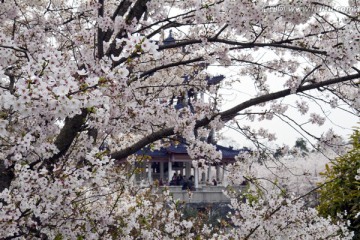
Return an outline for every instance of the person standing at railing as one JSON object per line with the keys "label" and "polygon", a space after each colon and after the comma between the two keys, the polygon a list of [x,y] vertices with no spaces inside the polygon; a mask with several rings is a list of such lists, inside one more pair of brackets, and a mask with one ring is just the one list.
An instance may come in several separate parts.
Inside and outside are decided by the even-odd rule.
{"label": "person standing at railing", "polygon": [[176,184],[176,185],[181,186],[182,186],[184,182],[184,179],[181,172],[177,177]]}
{"label": "person standing at railing", "polygon": [[217,182],[216,179],[213,179],[213,182],[214,186],[217,186]]}
{"label": "person standing at railing", "polygon": [[172,180],[171,180],[169,185],[172,186],[178,185],[177,184],[177,177],[178,179],[177,173],[174,173],[173,178],[172,176]]}

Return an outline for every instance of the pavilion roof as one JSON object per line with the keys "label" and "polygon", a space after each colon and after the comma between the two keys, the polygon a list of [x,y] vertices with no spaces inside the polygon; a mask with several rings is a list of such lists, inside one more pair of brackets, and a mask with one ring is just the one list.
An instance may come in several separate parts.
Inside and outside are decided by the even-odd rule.
{"label": "pavilion roof", "polygon": [[[170,159],[171,154],[172,155],[188,155],[187,150],[187,145],[184,143],[181,143],[177,144],[172,144],[166,147],[163,147],[157,150],[151,150],[151,148],[150,147],[146,147],[136,153],[138,155],[145,155],[149,156],[153,159],[151,160],[164,159]],[[232,147],[228,147],[222,146],[218,144],[215,144],[217,151],[221,151],[223,159],[234,160],[235,156],[242,152],[247,152],[250,150],[246,149],[233,149]]]}

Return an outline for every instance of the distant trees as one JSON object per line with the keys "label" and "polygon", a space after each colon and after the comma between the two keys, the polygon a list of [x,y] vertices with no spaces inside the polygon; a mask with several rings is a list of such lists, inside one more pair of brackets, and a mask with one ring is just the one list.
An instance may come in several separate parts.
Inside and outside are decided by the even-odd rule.
{"label": "distant trees", "polygon": [[306,140],[305,140],[302,138],[298,138],[295,142],[295,144],[293,148],[292,149],[288,149],[284,147],[278,147],[273,154],[274,159],[278,159],[286,155],[287,154],[295,155],[299,154],[304,157],[308,155],[309,151]]}
{"label": "distant trees", "polygon": [[303,138],[298,138],[295,143],[295,146],[294,147],[299,149],[300,150],[302,155],[307,155],[307,154],[309,151],[307,147],[306,142]]}

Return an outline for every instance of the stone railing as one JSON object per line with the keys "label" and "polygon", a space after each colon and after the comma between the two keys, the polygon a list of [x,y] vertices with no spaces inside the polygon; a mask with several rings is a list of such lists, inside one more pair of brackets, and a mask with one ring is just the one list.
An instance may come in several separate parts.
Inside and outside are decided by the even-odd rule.
{"label": "stone railing", "polygon": [[[169,186],[168,188],[173,195],[174,199],[178,199],[187,203],[230,203],[230,199],[222,192],[226,189],[225,188],[224,186],[204,186],[195,190],[190,192],[186,190],[182,190],[181,186]],[[241,188],[243,187],[239,187],[237,188]]]}

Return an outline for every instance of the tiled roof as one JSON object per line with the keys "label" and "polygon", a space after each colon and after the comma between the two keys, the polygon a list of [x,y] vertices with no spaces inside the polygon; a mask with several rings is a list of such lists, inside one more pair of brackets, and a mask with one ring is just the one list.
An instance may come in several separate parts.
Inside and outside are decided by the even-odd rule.
{"label": "tiled roof", "polygon": [[[141,150],[136,153],[138,155],[147,155],[152,157],[153,158],[168,158],[172,154],[187,154],[187,148],[186,144],[182,143],[181,143],[177,145],[171,145],[167,147],[163,147],[158,150],[150,150],[149,146]],[[222,152],[223,159],[224,158],[233,158],[242,152],[247,152],[250,150],[246,149],[241,149],[237,150],[232,148],[233,147],[226,147],[216,144],[216,148],[217,150]]]}

